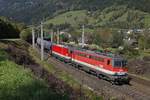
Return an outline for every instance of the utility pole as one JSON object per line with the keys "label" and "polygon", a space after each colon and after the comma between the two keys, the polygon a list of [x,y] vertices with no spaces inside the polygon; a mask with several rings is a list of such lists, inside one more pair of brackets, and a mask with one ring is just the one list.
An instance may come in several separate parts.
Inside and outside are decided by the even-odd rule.
{"label": "utility pole", "polygon": [[35,34],[34,27],[32,27],[32,45],[34,49],[35,47]]}
{"label": "utility pole", "polygon": [[43,37],[43,22],[41,22],[41,59],[43,62],[44,58],[44,50]]}
{"label": "utility pole", "polygon": [[85,38],[85,29],[83,28],[85,28],[83,24],[82,29],[82,49],[84,47],[85,41],[84,42]]}
{"label": "utility pole", "polygon": [[51,36],[51,43],[53,43],[53,31],[52,29]]}
{"label": "utility pole", "polygon": [[57,44],[59,44],[59,29],[57,29]]}

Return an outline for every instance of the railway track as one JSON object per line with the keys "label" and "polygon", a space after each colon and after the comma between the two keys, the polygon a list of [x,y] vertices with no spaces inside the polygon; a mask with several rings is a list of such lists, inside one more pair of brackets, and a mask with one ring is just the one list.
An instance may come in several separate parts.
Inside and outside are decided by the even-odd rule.
{"label": "railway track", "polygon": [[[150,86],[148,86],[148,83],[141,84],[144,82],[140,82],[135,79],[132,82],[131,80],[131,85],[120,85],[122,86],[117,85],[113,85],[110,83],[104,80],[98,78],[92,75],[88,74],[85,72],[74,67],[69,64],[67,64],[53,57],[50,57],[48,60],[49,63],[55,66],[58,71],[58,72],[63,70],[72,75],[76,81],[78,81],[81,85],[85,86],[95,92],[99,94],[104,96],[104,98],[109,99],[110,97],[114,97],[120,100],[150,100]],[[47,55],[49,54],[45,53],[45,57],[47,58],[48,57]]]}
{"label": "railway track", "polygon": [[131,80],[137,83],[144,84],[142,85],[150,86],[150,81],[148,80],[143,79],[138,77],[131,74],[129,74],[129,78],[130,77],[133,79]]}
{"label": "railway track", "polygon": [[[61,62],[53,58],[49,58],[52,59],[48,61],[52,62],[56,67],[56,64],[59,68],[61,65],[62,70],[64,70],[73,75],[75,75],[77,81],[81,83],[79,84],[84,84],[88,87],[92,89],[98,93],[103,92],[103,94],[107,93],[105,94],[115,96],[117,95],[117,98],[122,99],[124,99],[128,98],[126,99],[142,100],[150,100],[150,89],[148,90],[144,90],[148,88],[144,86],[140,87],[135,87],[134,85],[135,83],[131,85],[133,86],[125,85],[120,86],[114,85],[110,85],[112,84],[104,80],[101,80],[82,71],[83,70],[78,70],[75,68],[69,65],[64,64]],[[74,70],[75,71],[70,71],[70,70]],[[78,75],[74,74],[77,73]]]}

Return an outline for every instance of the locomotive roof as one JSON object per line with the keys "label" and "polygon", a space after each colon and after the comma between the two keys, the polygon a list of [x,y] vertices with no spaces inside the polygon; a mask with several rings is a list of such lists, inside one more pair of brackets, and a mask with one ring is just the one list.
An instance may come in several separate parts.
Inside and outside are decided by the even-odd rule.
{"label": "locomotive roof", "polygon": [[75,50],[83,52],[97,56],[103,57],[106,58],[110,58],[118,60],[122,60],[123,58],[119,55],[114,54],[110,53],[100,52],[94,51],[83,49],[75,49]]}
{"label": "locomotive roof", "polygon": [[100,56],[105,58],[108,57],[106,58],[111,58],[117,60],[123,60],[123,56],[122,58],[120,55],[107,52],[102,52],[94,51],[86,49],[85,49],[78,47],[68,45],[60,44],[55,44],[62,47],[68,48],[72,50],[79,51],[83,53],[85,52],[86,53],[91,54],[96,56]]}

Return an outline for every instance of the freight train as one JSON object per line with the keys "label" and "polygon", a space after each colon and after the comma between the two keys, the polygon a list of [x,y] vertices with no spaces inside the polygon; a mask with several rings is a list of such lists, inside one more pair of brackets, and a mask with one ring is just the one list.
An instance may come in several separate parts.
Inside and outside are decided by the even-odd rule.
{"label": "freight train", "polygon": [[[113,54],[112,54],[105,52],[97,52],[89,50],[81,49],[71,46],[66,45],[58,44],[53,43],[53,45],[49,40],[49,42],[45,40],[44,41],[44,48],[48,49],[50,54],[55,57],[62,60],[63,61],[67,63],[70,63],[78,68],[83,70],[89,73],[93,74],[102,79],[109,81],[114,84],[129,84],[130,80],[130,79],[127,74],[128,70],[126,66],[127,62],[120,56]],[[39,39],[37,39],[37,44],[40,45],[40,42],[38,41],[42,41]]]}

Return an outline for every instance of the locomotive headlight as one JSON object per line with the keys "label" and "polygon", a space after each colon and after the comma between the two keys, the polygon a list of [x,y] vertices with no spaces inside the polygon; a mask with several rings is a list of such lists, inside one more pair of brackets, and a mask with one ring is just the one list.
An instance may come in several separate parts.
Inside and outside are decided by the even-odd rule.
{"label": "locomotive headlight", "polygon": [[117,72],[117,75],[125,75],[125,72]]}
{"label": "locomotive headlight", "polygon": [[113,76],[117,76],[124,75],[127,73],[121,72],[117,72],[113,74],[115,75]]}

